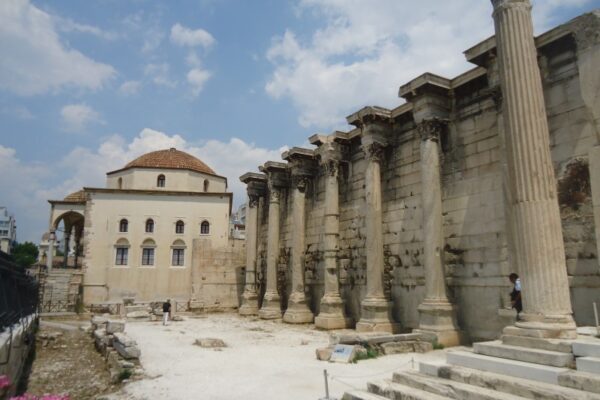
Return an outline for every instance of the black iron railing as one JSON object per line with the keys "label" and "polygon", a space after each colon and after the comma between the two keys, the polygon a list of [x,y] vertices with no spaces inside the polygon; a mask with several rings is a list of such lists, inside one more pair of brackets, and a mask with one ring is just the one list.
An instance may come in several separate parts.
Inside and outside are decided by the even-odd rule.
{"label": "black iron railing", "polygon": [[39,286],[35,279],[26,274],[25,269],[12,262],[10,258],[5,254],[0,251],[0,332],[20,321],[24,318],[32,314],[36,313],[38,304],[38,296]]}

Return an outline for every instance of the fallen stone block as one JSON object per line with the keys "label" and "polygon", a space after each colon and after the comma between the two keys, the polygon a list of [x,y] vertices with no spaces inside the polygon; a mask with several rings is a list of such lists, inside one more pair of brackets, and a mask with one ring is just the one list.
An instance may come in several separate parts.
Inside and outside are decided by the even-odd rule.
{"label": "fallen stone block", "polygon": [[117,343],[117,342],[121,344],[126,347],[138,345],[136,341],[132,339],[124,333],[119,332],[115,332],[117,333],[114,333],[114,342]]}
{"label": "fallen stone block", "polygon": [[125,321],[121,320],[108,320],[110,321],[107,321],[106,330],[107,334],[111,334],[119,332],[124,332],[125,328]]}
{"label": "fallen stone block", "polygon": [[196,339],[194,343],[196,345],[205,348],[220,348],[227,347],[227,346],[223,340],[215,338],[203,338],[199,339]]}
{"label": "fallen stone block", "polygon": [[104,316],[93,316],[91,320],[92,330],[94,331],[101,328],[105,328],[108,321],[108,318]]}
{"label": "fallen stone block", "polygon": [[133,311],[127,313],[126,316],[128,319],[141,320],[139,319],[149,320],[151,314],[147,311]]}
{"label": "fallen stone block", "polygon": [[128,359],[136,359],[140,357],[141,355],[141,351],[136,345],[126,346],[119,342],[114,342],[114,348],[123,358]]}
{"label": "fallen stone block", "polygon": [[172,321],[180,322],[185,320],[184,319],[182,316],[176,315],[171,318],[171,322]]}
{"label": "fallen stone block", "polygon": [[382,351],[386,355],[400,354],[413,352],[414,350],[413,342],[390,342],[381,344]]}
{"label": "fallen stone block", "polygon": [[331,357],[332,351],[333,353],[333,348],[329,347],[325,348],[316,349],[316,358],[321,361],[329,361]]}

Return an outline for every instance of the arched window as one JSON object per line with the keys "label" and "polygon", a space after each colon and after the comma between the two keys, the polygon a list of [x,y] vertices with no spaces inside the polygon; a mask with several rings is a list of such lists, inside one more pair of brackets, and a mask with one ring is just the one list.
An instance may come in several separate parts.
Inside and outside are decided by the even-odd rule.
{"label": "arched window", "polygon": [[121,219],[119,225],[119,232],[128,232],[128,220],[126,219]]}
{"label": "arched window", "polygon": [[179,219],[176,223],[175,230],[176,234],[183,234],[184,232],[184,222],[180,220]]}
{"label": "arched window", "polygon": [[165,187],[166,180],[165,175],[162,174],[158,176],[157,181],[157,187]]}
{"label": "arched window", "polygon": [[203,221],[201,224],[201,231],[200,233],[204,235],[208,235],[210,232],[210,225],[208,221]]}
{"label": "arched window", "polygon": [[155,243],[152,239],[148,239],[143,242],[142,247],[142,266],[153,266],[154,264],[155,249],[156,247]]}
{"label": "arched window", "polygon": [[126,239],[120,238],[115,245],[115,252],[116,250],[115,259],[115,265],[122,266],[126,266],[128,263],[128,257],[129,243]]}
{"label": "arched window", "polygon": [[181,240],[176,240],[171,247],[172,247],[172,266],[184,266],[185,255],[185,251],[186,245],[184,244],[186,243]]}
{"label": "arched window", "polygon": [[145,227],[145,231],[146,233],[150,233],[154,232],[154,223],[153,219],[147,219],[146,222]]}
{"label": "arched window", "polygon": [[118,179],[118,189],[122,189],[122,179],[120,176]]}
{"label": "arched window", "polygon": [[210,184],[208,180],[206,178],[204,181],[204,192],[208,192],[209,188],[209,184]]}

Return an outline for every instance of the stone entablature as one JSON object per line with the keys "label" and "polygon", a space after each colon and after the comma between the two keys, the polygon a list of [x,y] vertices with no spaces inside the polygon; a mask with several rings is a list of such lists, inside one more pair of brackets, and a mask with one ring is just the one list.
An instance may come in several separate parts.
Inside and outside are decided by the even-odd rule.
{"label": "stone entablature", "polygon": [[[349,326],[365,328],[433,330],[456,342],[464,332],[473,340],[497,337],[505,326],[515,322],[505,308],[510,305],[508,273],[525,271],[513,257],[516,232],[511,225],[512,203],[505,189],[508,135],[504,114],[510,106],[494,37],[464,52],[468,60],[478,66],[450,80],[427,72],[401,87],[398,94],[408,102],[390,110],[379,107],[366,107],[346,118],[355,128],[347,132],[312,135],[309,140],[314,149],[295,149],[283,155],[287,163],[267,162],[261,169],[268,178],[270,190],[278,192],[276,203],[265,193],[259,209],[264,217],[258,219],[257,259],[268,259],[268,250],[279,257],[282,250],[304,254],[304,294],[317,326],[325,329]],[[545,101],[549,158],[555,176],[547,177],[557,189],[566,268],[574,317],[579,324],[594,323],[588,304],[600,301],[600,279],[598,259],[600,244],[600,169],[600,119],[598,113],[600,82],[593,72],[600,69],[600,46],[593,28],[600,20],[600,13],[596,10],[535,38],[540,76]],[[304,240],[298,240],[295,190],[301,181],[304,188]],[[310,173],[294,174],[294,159],[290,154],[316,159]],[[273,307],[281,314],[289,307],[294,278],[287,275],[288,289]],[[527,290],[533,294],[538,288],[531,286]]]}

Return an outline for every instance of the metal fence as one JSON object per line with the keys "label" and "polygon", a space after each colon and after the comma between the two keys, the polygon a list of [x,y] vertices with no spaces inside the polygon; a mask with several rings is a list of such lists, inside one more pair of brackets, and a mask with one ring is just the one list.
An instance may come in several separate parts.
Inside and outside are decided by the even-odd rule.
{"label": "metal fence", "polygon": [[38,304],[38,298],[39,286],[35,279],[27,275],[25,269],[13,263],[9,257],[0,251],[0,332],[20,321],[24,318],[36,312]]}

